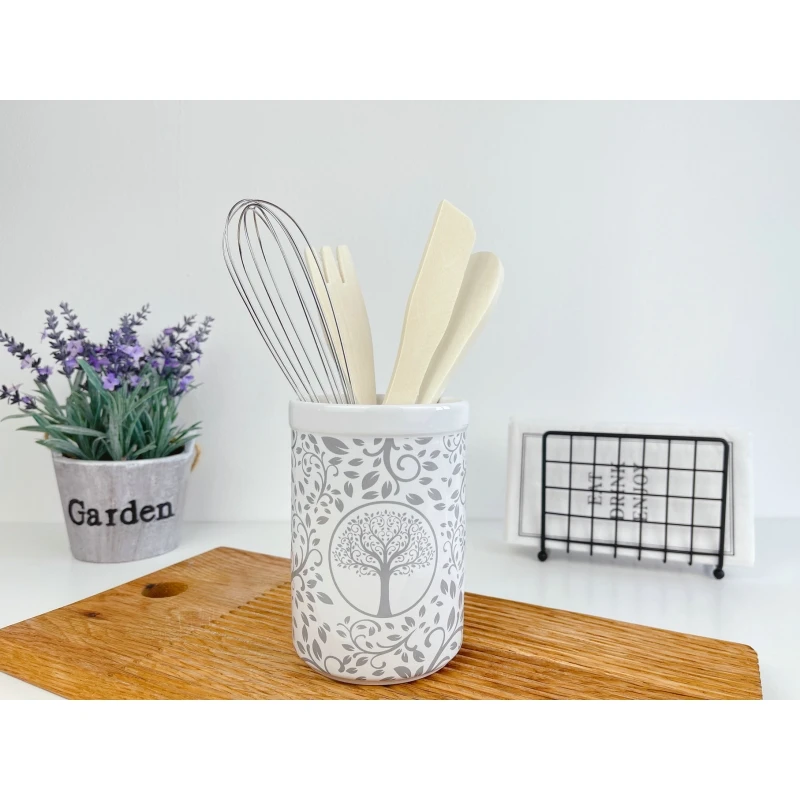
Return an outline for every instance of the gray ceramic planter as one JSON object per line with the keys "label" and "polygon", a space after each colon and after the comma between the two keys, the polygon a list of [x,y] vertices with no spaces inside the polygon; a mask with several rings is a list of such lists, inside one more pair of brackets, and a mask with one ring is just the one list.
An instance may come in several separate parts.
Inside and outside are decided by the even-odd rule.
{"label": "gray ceramic planter", "polygon": [[77,560],[106,563],[131,561],[157,556],[178,547],[188,478],[197,454],[193,441],[183,453],[165,458],[124,462],[83,461],[54,454],[53,461],[72,554]]}

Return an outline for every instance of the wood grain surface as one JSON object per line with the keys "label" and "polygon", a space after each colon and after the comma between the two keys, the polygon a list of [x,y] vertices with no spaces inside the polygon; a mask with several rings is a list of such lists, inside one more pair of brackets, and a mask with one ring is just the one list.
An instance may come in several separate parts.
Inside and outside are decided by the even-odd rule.
{"label": "wood grain surface", "polygon": [[464,646],[457,657],[439,673],[415,682],[390,686],[366,686],[338,683],[311,670],[298,659],[291,643],[289,562],[285,559],[226,548],[218,548],[101,594],[0,630],[0,670],[67,698],[170,699],[254,698],[497,699],[709,698],[754,699],[762,697],[757,654],[748,646],[471,594],[466,595]]}

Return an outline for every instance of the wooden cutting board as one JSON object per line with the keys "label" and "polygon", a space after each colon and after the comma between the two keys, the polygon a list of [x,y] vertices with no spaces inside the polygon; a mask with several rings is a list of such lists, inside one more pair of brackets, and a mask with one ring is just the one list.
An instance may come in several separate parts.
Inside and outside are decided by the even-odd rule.
{"label": "wooden cutting board", "polygon": [[748,646],[471,594],[466,595],[464,646],[457,657],[439,673],[415,682],[390,686],[365,686],[338,683],[312,671],[296,656],[291,642],[289,564],[286,559],[226,548],[218,548],[82,601],[0,630],[0,670],[67,698],[137,699],[236,698],[461,698],[762,698],[757,654]]}

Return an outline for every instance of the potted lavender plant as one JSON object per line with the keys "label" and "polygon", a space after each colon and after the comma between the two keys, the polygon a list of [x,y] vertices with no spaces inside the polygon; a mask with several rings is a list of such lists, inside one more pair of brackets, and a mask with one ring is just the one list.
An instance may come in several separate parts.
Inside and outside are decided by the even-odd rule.
{"label": "potted lavender plant", "polygon": [[37,442],[53,451],[53,460],[72,554],[79,560],[99,562],[129,561],[158,555],[177,548],[188,476],[198,454],[194,441],[199,434],[199,422],[185,427],[178,423],[179,400],[194,388],[193,366],[199,361],[213,321],[210,316],[197,325],[193,316],[184,318],[183,323],[163,330],[147,351],[139,342],[139,330],[150,312],[147,304],[136,314],[125,314],[104,343],[92,342],[70,307],[62,302],[60,316],[48,310],[42,340],[47,340],[58,370],[66,379],[69,389],[62,405],[51,388],[52,367],[20,342],[0,330],[0,342],[34,377],[35,391],[26,395],[18,385],[0,387],[0,396],[21,411],[6,418],[26,418],[32,423],[19,429],[43,434]]}

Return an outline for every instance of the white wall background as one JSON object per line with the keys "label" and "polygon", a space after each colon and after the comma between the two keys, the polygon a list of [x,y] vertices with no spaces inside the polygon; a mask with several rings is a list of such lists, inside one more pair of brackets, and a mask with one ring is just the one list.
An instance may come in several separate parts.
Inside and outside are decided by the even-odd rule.
{"label": "white wall background", "polygon": [[[471,401],[469,512],[479,517],[503,515],[507,419],[511,414],[602,421],[726,424],[753,431],[758,516],[796,515],[800,510],[800,433],[797,426],[800,268],[800,104],[612,103],[4,103],[0,110],[0,327],[37,347],[45,309],[68,299],[93,333],[104,334],[121,313],[151,302],[154,331],[193,311],[218,320],[198,376],[205,384],[184,403],[185,417],[204,419],[204,462],[193,478],[187,514],[190,519],[245,520],[286,518],[288,503],[288,389],[237,298],[222,262],[220,243],[224,215],[236,200],[248,196],[276,201],[295,215],[315,245],[349,243],[371,315],[379,385],[384,387],[391,372],[406,300],[437,204],[445,197],[472,216],[478,235],[476,248],[497,251],[507,270],[503,295],[493,317],[450,388]],[[48,453],[9,421],[0,426],[0,521],[60,520],[60,508]],[[16,360],[0,351],[0,382],[15,382],[22,376]]]}

